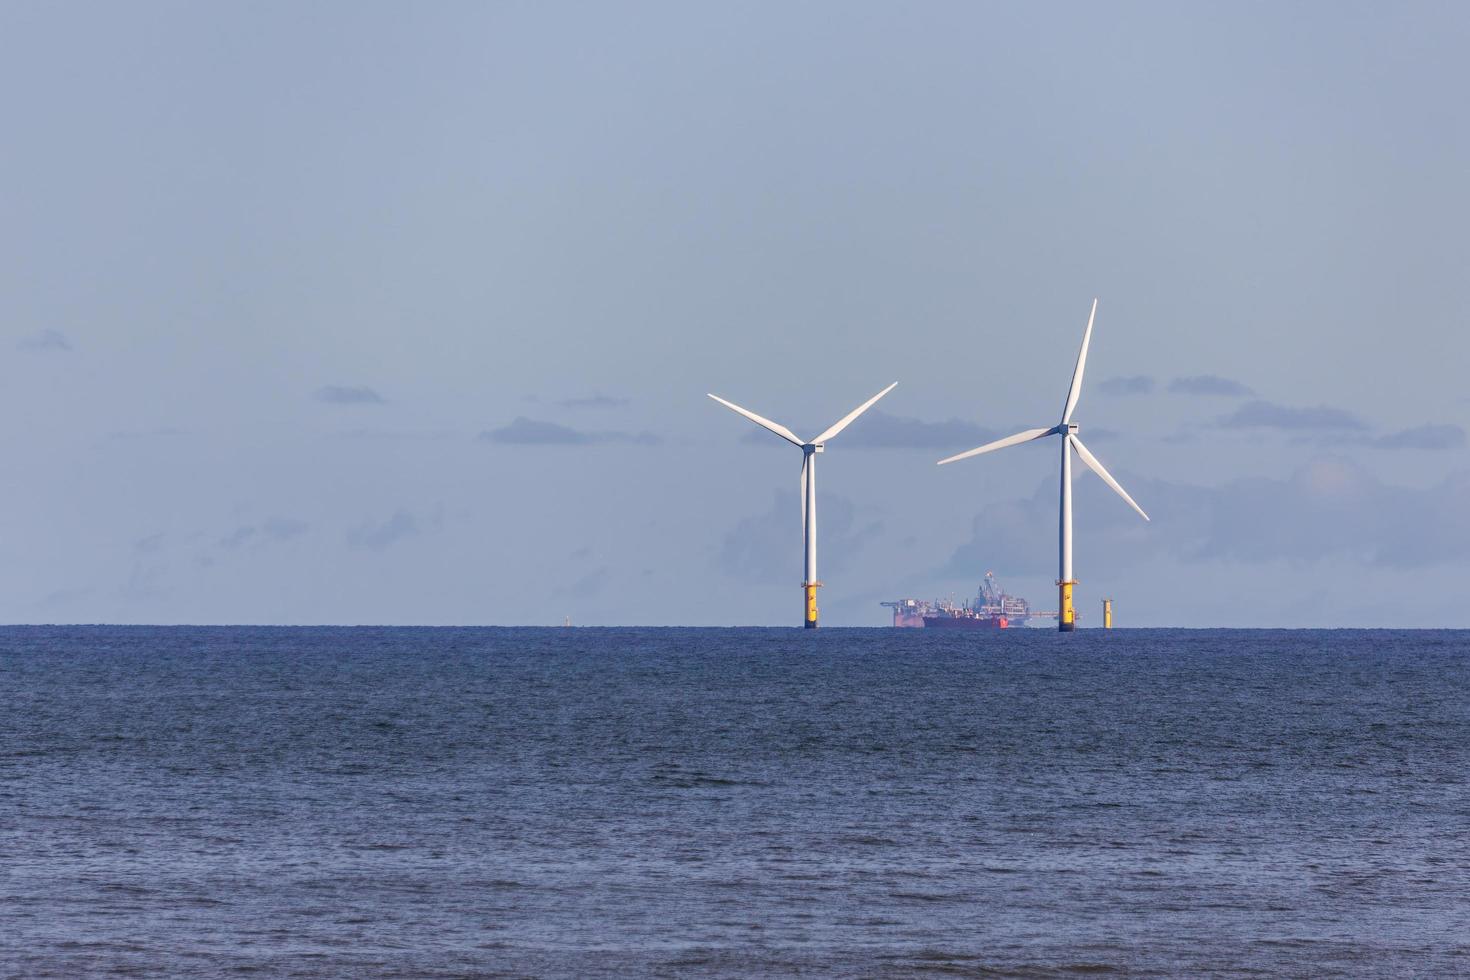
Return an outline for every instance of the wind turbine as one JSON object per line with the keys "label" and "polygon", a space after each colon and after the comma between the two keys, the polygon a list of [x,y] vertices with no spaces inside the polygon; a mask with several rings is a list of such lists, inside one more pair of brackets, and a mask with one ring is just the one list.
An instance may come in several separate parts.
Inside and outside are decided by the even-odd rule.
{"label": "wind turbine", "polygon": [[940,461],[940,465],[1053,435],[1063,435],[1061,462],[1059,538],[1059,631],[1072,631],[1076,628],[1072,599],[1072,588],[1076,583],[1072,576],[1072,545],[1073,517],[1071,479],[1071,451],[1075,450],[1080,459],[1147,521],[1149,517],[1108,472],[1077,436],[1080,426],[1070,421],[1078,403],[1097,303],[1094,298],[1060,423],[1053,427],[1027,430]]}
{"label": "wind turbine", "polygon": [[818,581],[816,567],[816,530],[815,455],[824,452],[824,443],[838,434],[864,412],[896,386],[895,382],[865,402],[810,441],[803,441],[787,428],[712,394],[707,396],[803,450],[801,477],[802,514],[805,546],[804,580],[802,586],[805,597],[805,628],[812,629],[819,625],[815,591],[822,583]]}

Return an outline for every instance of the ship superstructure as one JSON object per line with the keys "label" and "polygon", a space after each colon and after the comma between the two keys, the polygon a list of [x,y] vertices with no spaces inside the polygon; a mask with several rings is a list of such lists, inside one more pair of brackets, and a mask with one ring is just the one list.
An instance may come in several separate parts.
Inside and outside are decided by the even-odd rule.
{"label": "ship superstructure", "polygon": [[957,604],[952,600],[937,600],[933,601],[905,598],[880,604],[893,610],[893,627],[904,628],[983,629],[1022,626],[1032,618],[1055,618],[1056,612],[1033,612],[1025,599],[1005,593],[991,572],[987,572],[974,600]]}

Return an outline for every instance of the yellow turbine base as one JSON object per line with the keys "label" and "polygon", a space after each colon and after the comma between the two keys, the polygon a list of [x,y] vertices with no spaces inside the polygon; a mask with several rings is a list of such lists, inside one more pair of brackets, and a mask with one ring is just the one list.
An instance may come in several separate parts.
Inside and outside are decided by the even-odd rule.
{"label": "yellow turbine base", "polygon": [[805,596],[805,628],[816,628],[818,620],[818,610],[816,596],[816,591],[821,582],[803,583],[803,588]]}
{"label": "yellow turbine base", "polygon": [[1058,581],[1059,593],[1059,631],[1075,631],[1075,611],[1073,605],[1073,586],[1078,583],[1074,581]]}

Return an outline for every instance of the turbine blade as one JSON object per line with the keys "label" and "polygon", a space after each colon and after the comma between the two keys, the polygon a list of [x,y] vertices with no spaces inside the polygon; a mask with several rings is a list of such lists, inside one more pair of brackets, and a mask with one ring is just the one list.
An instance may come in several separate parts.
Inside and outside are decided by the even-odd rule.
{"label": "turbine blade", "polygon": [[1079,353],[1060,425],[1067,426],[1076,407],[1080,394],[1093,324],[1098,302],[1095,297]]}
{"label": "turbine blade", "polygon": [[723,399],[713,394],[709,394],[708,397],[792,443],[800,447],[805,445],[795,434],[785,427]]}
{"label": "turbine blade", "polygon": [[864,403],[812,440],[813,444],[821,444],[838,434],[860,415],[895,387],[898,382],[895,382]]}
{"label": "turbine blade", "polygon": [[989,443],[977,448],[939,461],[938,466],[959,460],[1041,438],[1056,433],[1056,428],[1040,428],[1029,430]]}
{"label": "turbine blade", "polygon": [[1146,521],[1151,520],[1148,516],[1122,487],[1107,471],[1096,457],[1092,455],[1075,435],[1069,435],[1068,439],[1073,448],[1077,451],[1079,458],[1119,495]]}

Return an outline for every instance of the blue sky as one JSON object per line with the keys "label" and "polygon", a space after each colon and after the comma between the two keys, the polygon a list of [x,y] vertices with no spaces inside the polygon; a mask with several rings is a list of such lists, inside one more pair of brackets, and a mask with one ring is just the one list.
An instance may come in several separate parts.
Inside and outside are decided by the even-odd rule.
{"label": "blue sky", "polygon": [[1467,340],[1470,131],[1463,106],[1470,13],[1454,4],[752,4],[257,4],[145,4],[0,7],[0,103],[8,129],[0,179],[0,620],[13,622],[792,623],[800,620],[799,454],[704,398],[710,390],[811,435],[893,380],[899,388],[831,444],[820,465],[822,616],[829,625],[884,623],[883,598],[971,594],[986,569],[1041,606],[1054,600],[1056,455],[1050,442],[937,469],[933,461],[999,433],[1055,422],[1092,296],[1102,300],[1078,420],[1089,445],[1155,519],[1146,526],[1090,475],[1077,478],[1079,608],[1112,594],[1121,625],[1470,625],[1455,585],[1470,572]]}

